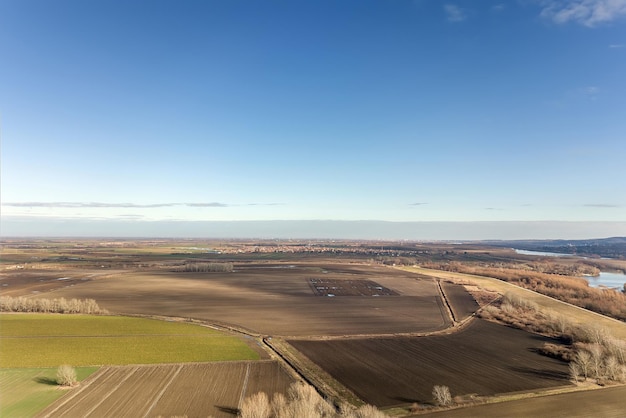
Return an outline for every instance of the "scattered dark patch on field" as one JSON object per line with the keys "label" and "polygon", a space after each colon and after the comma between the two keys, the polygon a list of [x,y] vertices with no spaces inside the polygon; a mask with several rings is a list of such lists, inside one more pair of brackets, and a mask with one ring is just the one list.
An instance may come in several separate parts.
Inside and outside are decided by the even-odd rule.
{"label": "scattered dark patch on field", "polygon": [[453,395],[471,394],[486,395],[551,387],[568,384],[568,368],[566,363],[540,355],[536,351],[543,343],[553,341],[547,338],[481,320],[476,320],[466,328],[454,334],[426,337],[363,339],[324,341],[288,341],[296,348],[368,403],[383,407],[416,402],[425,403],[432,401],[432,389],[434,385],[448,385]]}
{"label": "scattered dark patch on field", "polygon": [[358,280],[346,280],[319,278],[309,278],[308,281],[315,295],[331,297],[340,296],[371,296],[375,297],[382,296],[397,296],[398,293],[375,282],[366,279]]}
{"label": "scattered dark patch on field", "polygon": [[444,291],[453,311],[456,320],[460,321],[468,317],[478,310],[479,306],[471,294],[466,290],[464,286],[450,283],[442,282],[441,284]]}

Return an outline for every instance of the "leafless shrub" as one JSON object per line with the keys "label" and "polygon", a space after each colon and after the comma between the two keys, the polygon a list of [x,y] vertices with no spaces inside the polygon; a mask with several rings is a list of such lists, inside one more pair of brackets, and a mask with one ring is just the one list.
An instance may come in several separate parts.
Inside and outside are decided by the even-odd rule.
{"label": "leafless shrub", "polygon": [[575,383],[579,381],[580,373],[581,373],[579,365],[575,362],[570,362],[569,365],[569,374],[572,379]]}
{"label": "leafless shrub", "polygon": [[571,361],[573,358],[573,354],[571,348],[560,344],[546,342],[542,347],[538,349],[538,352],[549,357],[550,357],[566,361]]}
{"label": "leafless shrub", "polygon": [[301,382],[291,384],[287,392],[287,396],[278,393],[274,395],[270,404],[266,395],[262,393],[258,393],[244,400],[239,415],[243,418],[355,418],[383,418],[387,416],[373,406],[365,405],[355,409],[349,405],[342,405],[338,413],[332,404],[321,397],[312,386]]}
{"label": "leafless shrub", "polygon": [[371,405],[364,405],[360,407],[355,411],[355,418],[386,418],[387,415],[380,411],[375,407]]}
{"label": "leafless shrub", "polygon": [[272,399],[271,407],[272,411],[273,417],[278,418],[289,418],[289,409],[287,400],[285,396],[281,393],[275,393]]}
{"label": "leafless shrub", "polygon": [[60,365],[57,371],[56,381],[58,385],[71,387],[77,385],[77,378],[75,370],[72,366],[68,365]]}
{"label": "leafless shrub", "polygon": [[450,391],[448,387],[446,386],[435,385],[433,388],[432,394],[438,405],[445,406],[451,405],[452,399]]}
{"label": "leafless shrub", "polygon": [[604,342],[605,351],[610,355],[615,357],[618,362],[623,365],[626,365],[626,341],[621,340],[611,337],[607,337]]}
{"label": "leafless shrub", "polygon": [[263,392],[260,392],[248,397],[243,401],[239,416],[242,418],[269,418],[271,415],[272,409],[269,402],[267,394]]}
{"label": "leafless shrub", "polygon": [[589,377],[591,366],[591,354],[587,351],[583,350],[579,350],[576,354],[573,361],[577,366],[581,374],[583,375],[584,379],[586,379]]}

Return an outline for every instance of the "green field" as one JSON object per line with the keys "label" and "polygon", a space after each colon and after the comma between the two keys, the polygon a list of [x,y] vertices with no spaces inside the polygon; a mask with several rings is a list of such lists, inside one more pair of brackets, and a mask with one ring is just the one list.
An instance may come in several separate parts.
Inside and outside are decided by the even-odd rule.
{"label": "green field", "polygon": [[[0,417],[25,417],[32,416],[49,404],[66,393],[65,389],[60,389],[56,384],[56,368],[33,368],[29,369],[0,369]],[[76,368],[78,380],[83,380],[97,370],[97,367]]]}
{"label": "green field", "polygon": [[25,417],[32,416],[66,392],[56,385],[56,371],[59,364],[75,365],[79,381],[96,371],[99,367],[76,367],[83,366],[196,362],[258,359],[259,355],[247,345],[242,338],[197,325],[186,323],[139,318],[111,316],[40,314],[0,314],[0,417]]}
{"label": "green field", "polygon": [[197,325],[140,318],[109,316],[32,314],[0,314],[0,368],[38,367],[57,367],[61,364],[79,366],[141,364],[242,360],[254,360],[259,358],[258,353],[251,349],[242,338]]}

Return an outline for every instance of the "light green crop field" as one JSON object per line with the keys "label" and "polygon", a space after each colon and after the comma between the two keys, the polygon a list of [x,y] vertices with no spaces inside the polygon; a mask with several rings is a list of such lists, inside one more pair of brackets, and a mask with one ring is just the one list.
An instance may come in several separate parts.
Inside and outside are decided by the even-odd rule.
{"label": "light green crop field", "polygon": [[218,331],[190,323],[131,317],[115,316],[76,315],[58,314],[7,314],[0,316],[0,336],[4,337],[13,336],[99,336],[140,335],[225,335]]}
{"label": "light green crop field", "polygon": [[62,364],[77,366],[141,364],[243,360],[255,360],[259,358],[258,353],[251,349],[242,338],[193,324],[127,317],[82,315],[22,314],[0,314],[0,368],[35,367],[57,367]]}
{"label": "light green crop field", "polygon": [[[34,415],[55,400],[65,394],[66,390],[59,388],[56,384],[56,368],[32,368],[28,369],[0,369],[0,417],[28,417]],[[81,381],[96,371],[98,367],[76,368],[77,378]]]}

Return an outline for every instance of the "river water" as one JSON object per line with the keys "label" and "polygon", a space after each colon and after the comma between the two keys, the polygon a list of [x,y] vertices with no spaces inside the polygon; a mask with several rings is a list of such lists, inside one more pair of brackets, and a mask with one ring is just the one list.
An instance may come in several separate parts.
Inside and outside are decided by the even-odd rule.
{"label": "river water", "polygon": [[[624,284],[626,284],[626,274],[611,272],[600,272],[600,276],[583,276],[589,283],[590,287],[599,287],[612,288],[618,290],[624,290]],[[571,254],[548,252],[533,251],[514,249],[516,253],[524,255],[530,255],[554,257],[578,257]],[[578,258],[584,258],[583,256]]]}

